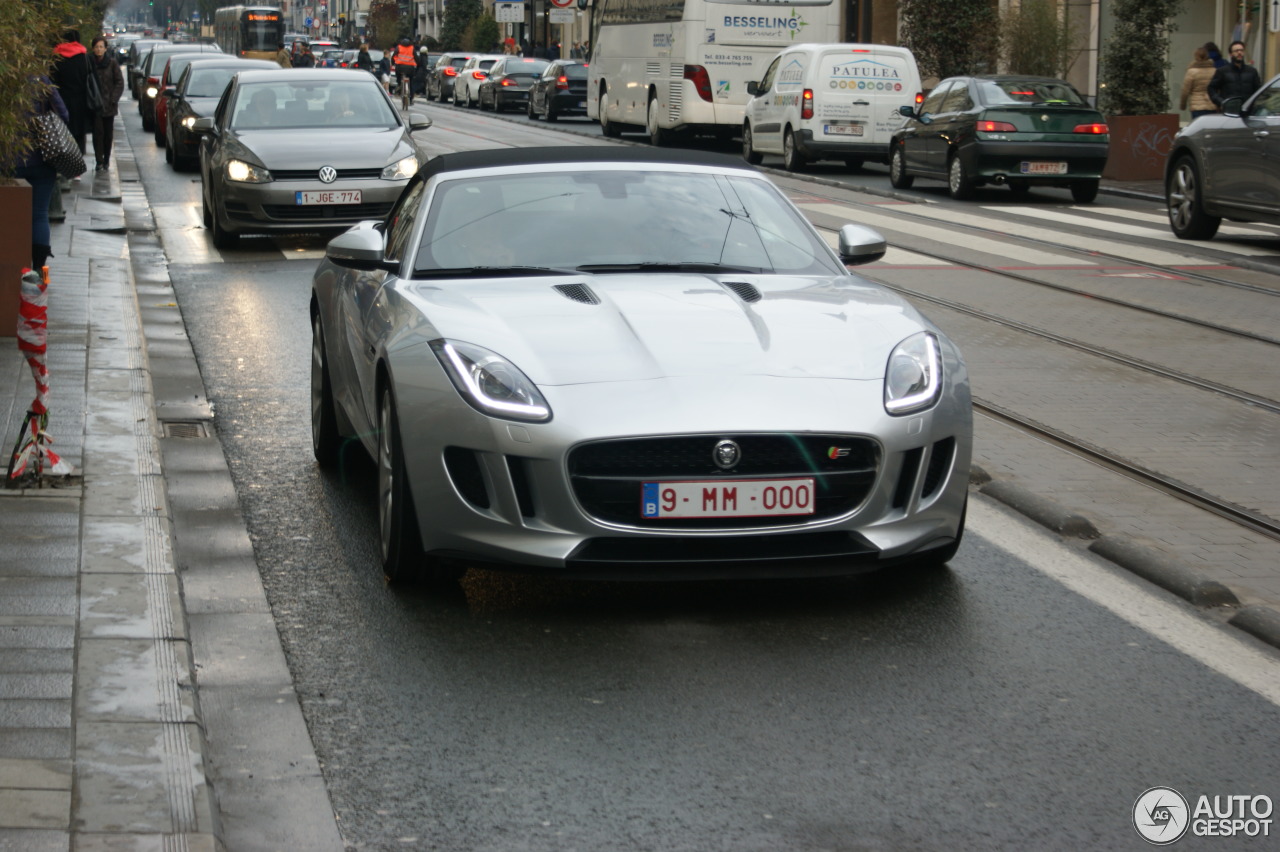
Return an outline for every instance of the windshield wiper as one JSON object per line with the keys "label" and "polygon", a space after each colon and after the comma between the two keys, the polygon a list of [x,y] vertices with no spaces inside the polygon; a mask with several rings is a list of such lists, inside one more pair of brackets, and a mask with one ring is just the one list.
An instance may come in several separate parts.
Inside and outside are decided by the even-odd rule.
{"label": "windshield wiper", "polygon": [[710,262],[650,262],[603,264],[589,264],[576,267],[577,271],[589,273],[634,272],[691,272],[714,273],[766,273],[770,271],[759,267],[749,267]]}
{"label": "windshield wiper", "polygon": [[572,269],[535,266],[507,265],[503,266],[481,266],[423,269],[414,269],[413,278],[438,277],[483,277],[524,276],[548,274],[563,275],[577,275],[581,273]]}

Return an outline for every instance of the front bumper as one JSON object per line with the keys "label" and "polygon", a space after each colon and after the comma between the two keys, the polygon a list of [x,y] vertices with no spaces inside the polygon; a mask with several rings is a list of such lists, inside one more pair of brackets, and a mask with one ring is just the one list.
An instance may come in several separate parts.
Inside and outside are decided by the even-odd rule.
{"label": "front bumper", "polygon": [[[223,180],[219,189],[224,226],[234,232],[300,231],[349,227],[361,221],[384,218],[408,182],[376,179],[347,179],[325,184],[317,180],[278,180],[263,184],[247,184]],[[360,190],[361,204],[301,205],[297,203],[298,193],[305,191],[330,191],[335,190]]]}
{"label": "front bumper", "polygon": [[[801,576],[844,574],[882,567],[952,543],[958,534],[967,493],[972,439],[967,382],[962,379],[934,409],[916,416],[893,419],[882,413],[880,382],[799,381],[754,376],[724,382],[709,392],[704,381],[688,378],[598,386],[543,388],[556,415],[550,424],[514,424],[485,417],[460,402],[451,387],[425,388],[432,364],[425,369],[396,370],[397,400],[405,431],[406,462],[426,552],[559,575],[624,577]],[[586,443],[644,436],[671,436],[675,410],[684,410],[677,435],[698,437],[836,435],[875,443],[878,459],[872,480],[854,507],[825,519],[787,518],[719,524],[644,526],[639,514],[642,475],[635,480],[636,518],[605,520],[587,505],[569,470],[570,452]],[[837,407],[825,402],[838,393],[845,398]]]}

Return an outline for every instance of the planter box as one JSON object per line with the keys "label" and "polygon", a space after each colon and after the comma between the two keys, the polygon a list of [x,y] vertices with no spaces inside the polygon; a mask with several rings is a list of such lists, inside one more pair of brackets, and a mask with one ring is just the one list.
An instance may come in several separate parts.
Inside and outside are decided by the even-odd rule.
{"label": "planter box", "polygon": [[1163,180],[1165,164],[1175,136],[1180,128],[1179,116],[1175,114],[1134,116],[1106,116],[1110,134],[1109,158],[1103,172],[1103,178],[1118,181],[1138,181]]}
{"label": "planter box", "polygon": [[16,180],[12,185],[0,185],[0,234],[4,235],[0,242],[0,338],[16,338],[17,322],[20,302],[21,270],[31,265],[32,189],[25,180]]}

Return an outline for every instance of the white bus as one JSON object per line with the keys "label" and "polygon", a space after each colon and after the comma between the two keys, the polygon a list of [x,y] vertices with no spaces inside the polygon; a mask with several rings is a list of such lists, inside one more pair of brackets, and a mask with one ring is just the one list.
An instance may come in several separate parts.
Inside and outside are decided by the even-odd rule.
{"label": "white bus", "polygon": [[618,136],[626,125],[643,128],[654,145],[661,145],[674,133],[712,133],[724,139],[737,135],[743,124],[747,80],[759,80],[769,61],[782,49],[798,42],[840,42],[840,4],[829,0],[800,0],[782,3],[765,0],[595,0],[587,96],[587,116],[598,120],[605,136]]}

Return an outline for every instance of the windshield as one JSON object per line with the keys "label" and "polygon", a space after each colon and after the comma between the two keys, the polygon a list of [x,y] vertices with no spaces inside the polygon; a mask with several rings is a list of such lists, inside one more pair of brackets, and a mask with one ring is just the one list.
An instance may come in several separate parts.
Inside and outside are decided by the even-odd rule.
{"label": "windshield", "polygon": [[1065,81],[1033,79],[1029,80],[977,80],[983,102],[988,105],[1023,104],[1066,104],[1078,106],[1088,106],[1087,102]]}
{"label": "windshield", "polygon": [[240,69],[236,68],[225,67],[219,68],[200,69],[193,71],[185,92],[188,97],[220,97],[233,75]]}
{"label": "windshield", "polygon": [[368,83],[290,82],[250,83],[240,87],[235,101],[233,115],[229,125],[232,130],[316,128],[336,125],[389,128],[399,126],[395,114],[376,82],[370,77]]}
{"label": "windshield", "polygon": [[822,242],[770,182],[759,178],[678,171],[598,169],[444,180],[434,192],[414,271],[502,266],[541,267],[606,272],[612,267],[687,266],[693,271],[737,271],[832,275],[845,272]]}

